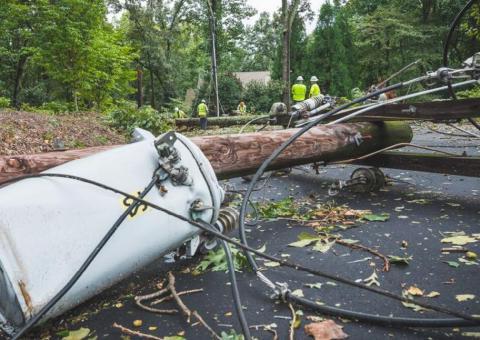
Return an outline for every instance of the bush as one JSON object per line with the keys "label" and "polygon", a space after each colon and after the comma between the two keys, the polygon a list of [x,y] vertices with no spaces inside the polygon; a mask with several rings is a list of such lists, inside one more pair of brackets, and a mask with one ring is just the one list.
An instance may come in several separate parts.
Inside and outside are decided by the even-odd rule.
{"label": "bush", "polygon": [[269,112],[272,104],[276,102],[282,102],[282,97],[283,85],[281,81],[271,81],[267,84],[261,83],[262,82],[249,82],[243,93],[243,99],[247,106],[247,110],[250,112],[265,113]]}
{"label": "bush", "polygon": [[0,108],[6,108],[10,107],[10,100],[8,98],[4,97],[0,97]]}
{"label": "bush", "polygon": [[111,125],[127,133],[131,134],[136,127],[138,127],[149,131],[156,135],[166,132],[172,129],[173,121],[169,119],[165,111],[161,113],[149,106],[144,106],[137,110],[136,104],[132,102],[124,102],[108,113]]}
{"label": "bush", "polygon": [[56,114],[61,113],[69,112],[69,106],[67,103],[58,101],[52,101],[42,104],[40,107],[41,110],[47,111],[47,112]]}

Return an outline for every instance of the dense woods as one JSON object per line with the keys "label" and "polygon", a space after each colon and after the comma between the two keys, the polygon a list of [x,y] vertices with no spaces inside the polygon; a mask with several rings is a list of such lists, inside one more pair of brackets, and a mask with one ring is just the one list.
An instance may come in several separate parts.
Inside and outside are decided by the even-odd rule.
{"label": "dense woods", "polygon": [[[1,1],[0,8],[0,105],[28,109],[34,108],[54,112],[87,110],[108,111],[136,102],[140,105],[149,105],[160,111],[166,111],[178,106],[191,113],[185,102],[186,89],[194,89],[193,105],[203,97],[212,106],[211,55],[211,27],[215,26],[220,98],[224,112],[233,110],[242,98],[252,110],[267,111],[272,102],[281,100],[285,84],[282,80],[282,48],[285,44],[283,2],[278,0],[278,9],[274,14],[261,13],[253,24],[247,25],[248,19],[255,15],[255,10],[244,0],[108,0],[35,0]],[[440,66],[443,46],[450,22],[466,2],[461,0],[423,0],[419,1],[377,0],[326,1],[316,14],[311,9],[311,0],[294,0],[285,4],[297,7],[291,13],[290,52],[289,59],[291,79],[301,74],[306,78],[317,76],[323,92],[338,96],[350,97],[353,87],[363,89],[393,73],[414,60],[421,59],[419,66],[404,74],[404,78]],[[479,50],[480,20],[479,8],[476,4],[455,35],[450,58],[456,64]],[[271,71],[273,81],[268,85],[252,83],[244,88],[232,73],[240,71],[266,71]],[[311,33],[307,32],[308,23],[315,19],[317,25]]]}

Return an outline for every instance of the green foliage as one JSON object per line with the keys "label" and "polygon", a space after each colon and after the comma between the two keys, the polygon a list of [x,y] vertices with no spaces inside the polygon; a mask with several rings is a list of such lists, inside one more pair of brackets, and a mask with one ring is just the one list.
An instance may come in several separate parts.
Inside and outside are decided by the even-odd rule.
{"label": "green foliage", "polygon": [[[13,107],[31,107],[53,113],[65,111],[88,110],[110,111],[120,102],[133,99],[138,84],[142,86],[142,103],[156,109],[180,107],[186,111],[183,102],[187,89],[196,89],[196,94],[212,103],[210,11],[205,1],[146,1],[60,0],[56,1],[41,0],[37,1],[0,1],[0,96],[8,98]],[[324,2],[317,16],[317,25],[314,32],[307,34],[306,27],[312,16],[309,0],[301,0],[299,11],[293,19],[290,45],[291,51],[290,66],[292,77],[300,75],[307,79],[314,75],[319,78],[322,92],[337,96],[350,96],[353,88],[357,87],[362,91],[415,60],[422,59],[421,68],[413,68],[399,77],[405,79],[415,76],[427,69],[434,69],[441,65],[443,43],[451,21],[465,2],[461,0],[404,1],[400,0],[330,0]],[[241,98],[256,112],[267,112],[274,101],[280,101],[281,83],[274,82],[267,85],[251,84],[244,90],[231,73],[239,71],[271,71],[273,80],[281,77],[282,18],[279,11],[273,14],[262,13],[250,28],[244,22],[255,13],[246,0],[210,0],[216,23],[216,39],[221,101],[225,112],[235,110]],[[480,5],[475,4],[453,36],[450,65],[456,65],[480,49]],[[141,84],[136,83],[136,74],[142,77]],[[475,92],[466,92],[466,96],[476,96]]]}
{"label": "green foliage", "polygon": [[[223,247],[219,248],[220,249],[210,251],[198,265],[194,270],[198,273],[202,273],[209,269],[213,271],[227,271],[228,269],[226,256]],[[248,262],[246,257],[243,252],[239,250],[234,246],[230,246],[233,259],[235,270],[240,272],[244,268],[248,267]]]}
{"label": "green foliage", "polygon": [[241,334],[236,333],[236,331],[232,329],[228,332],[229,333],[222,331],[221,334],[221,340],[244,340],[244,336]]}
{"label": "green foliage", "polygon": [[236,109],[239,103],[242,98],[242,86],[240,80],[231,73],[227,73],[220,76],[218,80],[219,85],[219,96],[220,102],[225,113],[228,113]]}
{"label": "green foliage", "polygon": [[473,88],[468,90],[456,92],[458,98],[462,99],[473,98],[480,98],[480,86],[477,86]]}
{"label": "green foliage", "polygon": [[40,110],[41,110],[57,114],[58,113],[65,113],[71,111],[70,107],[67,103],[58,101],[51,101],[53,102],[48,102],[43,104],[40,106]]}
{"label": "green foliage", "polygon": [[0,97],[0,108],[8,108],[10,105],[10,99],[4,97]]}
{"label": "green foliage", "polygon": [[282,99],[282,90],[283,86],[281,81],[271,81],[267,84],[262,83],[253,81],[247,84],[244,90],[242,97],[246,104],[248,108],[248,110],[252,112],[263,113],[269,112],[271,105],[275,102],[280,102]]}
{"label": "green foliage", "polygon": [[278,201],[263,203],[258,206],[258,210],[261,217],[268,219],[282,217],[292,217],[297,214],[297,208],[292,197],[288,197]]}
{"label": "green foliage", "polygon": [[149,106],[144,106],[139,109],[137,109],[135,104],[131,102],[124,102],[108,113],[111,123],[114,127],[124,131],[130,134],[137,127],[145,129],[156,135],[166,132],[172,129],[173,122],[164,111],[161,113]]}

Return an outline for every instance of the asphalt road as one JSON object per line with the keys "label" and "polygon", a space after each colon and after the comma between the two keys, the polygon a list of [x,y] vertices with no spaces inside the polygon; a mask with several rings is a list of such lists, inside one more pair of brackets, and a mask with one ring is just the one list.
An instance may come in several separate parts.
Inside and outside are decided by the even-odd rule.
{"label": "asphalt road", "polygon": [[[392,265],[391,271],[383,272],[381,260],[364,251],[356,250],[337,244],[325,254],[315,251],[311,247],[295,248],[287,245],[297,240],[298,233],[305,231],[312,233],[312,228],[287,220],[261,221],[258,226],[249,227],[248,236],[251,245],[259,248],[265,244],[267,254],[288,256],[290,260],[353,280],[363,280],[376,271],[381,287],[401,295],[402,289],[415,285],[428,293],[434,291],[441,294],[436,298],[420,298],[426,302],[471,314],[480,314],[480,265],[468,265],[458,260],[464,255],[460,253],[442,254],[441,249],[451,245],[440,242],[445,232],[463,231],[468,235],[480,233],[480,179],[474,178],[415,172],[384,170],[387,175],[397,181],[376,193],[358,194],[345,190],[333,198],[328,195],[327,188],[335,179],[348,179],[355,166],[332,166],[321,170],[318,175],[309,167],[295,168],[289,176],[271,178],[264,189],[255,193],[254,200],[276,200],[291,196],[298,202],[307,202],[312,206],[330,201],[338,205],[346,204],[353,209],[369,209],[376,213],[390,213],[390,219],[384,222],[366,222],[340,233],[344,238],[358,240],[360,244],[373,248],[386,255],[413,256],[409,265]],[[195,257],[170,264],[161,259],[123,282],[61,317],[49,322],[35,332],[33,338],[48,337],[63,329],[89,328],[97,338],[120,339],[122,334],[111,325],[115,322],[129,328],[160,337],[182,333],[188,339],[210,339],[209,333],[199,325],[190,326],[182,315],[160,315],[138,309],[132,300],[134,296],[154,292],[156,284],[166,278],[167,271],[173,271],[177,280],[176,287],[178,291],[201,288],[203,292],[185,296],[184,301],[193,310],[197,310],[212,327],[219,332],[233,328],[240,332],[233,304],[227,275],[222,272],[209,272],[194,276],[190,272],[202,258]],[[328,280],[281,267],[267,268],[264,273],[274,281],[286,282],[292,290],[301,289],[305,297],[329,305],[362,312],[390,316],[417,317],[444,317],[440,314],[429,311],[421,313],[412,310],[393,300],[341,284],[325,284]],[[288,306],[269,297],[270,291],[246,269],[237,275],[247,319],[251,325],[275,324],[279,339],[287,339],[291,314]],[[378,326],[332,317],[352,339],[457,339],[465,337],[467,332],[480,332],[480,328],[452,328],[420,329]],[[415,141],[424,145],[434,145],[453,152],[467,151],[471,155],[479,155],[480,140],[455,139],[420,129]],[[295,332],[295,339],[309,339],[302,328],[310,322],[306,316],[330,317],[296,306],[303,311],[302,324]],[[271,339],[273,334],[260,330],[252,330],[253,335],[259,339]],[[459,294],[474,294],[474,300],[460,302],[454,297]],[[246,184],[240,178],[229,182],[237,189],[245,188]],[[480,255],[479,241],[464,246]],[[308,283],[324,283],[320,289],[307,287]],[[133,327],[133,320],[142,320],[142,327]],[[460,264],[456,269],[444,261],[454,261]],[[174,308],[174,303],[167,303],[161,308]]]}

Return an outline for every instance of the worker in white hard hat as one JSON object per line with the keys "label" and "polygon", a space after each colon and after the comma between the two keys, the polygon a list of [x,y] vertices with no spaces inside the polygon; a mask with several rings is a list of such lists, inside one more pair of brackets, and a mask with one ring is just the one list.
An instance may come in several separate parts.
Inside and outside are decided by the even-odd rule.
{"label": "worker in white hard hat", "polygon": [[298,76],[296,80],[296,82],[292,87],[292,98],[295,103],[304,101],[306,96],[306,85],[302,83],[304,80],[302,76]]}
{"label": "worker in white hard hat", "polygon": [[309,94],[309,98],[311,98],[317,96],[321,94],[321,91],[319,85],[317,84],[318,80],[319,79],[315,76],[312,76],[310,79],[311,84]]}
{"label": "worker in white hard hat", "polygon": [[197,108],[198,116],[200,119],[200,126],[202,130],[206,130],[207,128],[207,121],[208,111],[208,107],[206,104],[206,103],[205,99],[202,99],[200,104],[199,104]]}
{"label": "worker in white hard hat", "polygon": [[176,119],[187,118],[187,117],[186,113],[182,110],[181,110],[177,107],[175,107],[174,112],[174,118]]}

